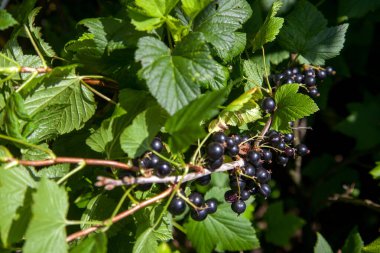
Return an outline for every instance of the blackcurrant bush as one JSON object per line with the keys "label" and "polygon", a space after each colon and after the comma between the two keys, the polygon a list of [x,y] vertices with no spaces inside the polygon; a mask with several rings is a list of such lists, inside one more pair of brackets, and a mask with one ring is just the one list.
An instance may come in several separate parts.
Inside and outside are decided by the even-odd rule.
{"label": "blackcurrant bush", "polygon": [[213,141],[223,144],[226,140],[226,135],[222,132],[217,132],[213,134],[212,139]]}
{"label": "blackcurrant bush", "polygon": [[175,215],[179,215],[181,214],[185,211],[186,207],[186,203],[182,198],[178,197],[174,197],[170,203],[168,209],[171,214]]}
{"label": "blackcurrant bush", "polygon": [[304,80],[304,82],[307,86],[311,87],[309,86],[314,86],[316,83],[316,81],[315,77],[311,76],[306,76]]}
{"label": "blackcurrant bush", "polygon": [[271,189],[269,185],[267,184],[261,184],[259,191],[265,198],[269,197],[271,193]]}
{"label": "blackcurrant bush", "polygon": [[231,204],[231,208],[235,213],[240,214],[244,212],[246,208],[246,206],[245,202],[241,200],[238,200],[236,201]]}
{"label": "blackcurrant bush", "polygon": [[247,153],[246,157],[249,162],[253,163],[258,161],[259,160],[261,155],[259,155],[261,154],[255,151],[251,150]]}
{"label": "blackcurrant bush", "polygon": [[261,156],[264,161],[269,162],[272,160],[272,152],[268,149],[262,149],[262,154]]}
{"label": "blackcurrant bush", "polygon": [[160,138],[156,137],[155,137],[151,143],[151,147],[153,150],[157,152],[161,152],[163,148],[163,144]]}
{"label": "blackcurrant bush", "polygon": [[267,113],[271,113],[275,110],[276,106],[275,100],[271,97],[268,97],[264,98],[261,104],[261,108]]}
{"label": "blackcurrant bush", "polygon": [[271,176],[269,172],[265,169],[263,168],[259,168],[261,169],[258,169],[256,173],[256,177],[259,182],[259,183],[264,184],[262,183],[267,183],[271,178]]}
{"label": "blackcurrant bush", "polygon": [[223,145],[217,142],[212,142],[208,144],[207,149],[207,154],[209,158],[210,159],[215,161],[216,160],[222,157],[224,153],[224,149]]}
{"label": "blackcurrant bush", "polygon": [[286,143],[292,143],[294,140],[294,134],[292,133],[288,133],[284,135],[283,138]]}
{"label": "blackcurrant bush", "polygon": [[248,200],[251,195],[251,193],[247,190],[242,190],[240,193],[240,200],[246,201],[247,200]]}
{"label": "blackcurrant bush", "polygon": [[211,174],[209,174],[204,176],[203,176],[197,179],[196,182],[198,184],[204,186],[209,184],[211,180]]}
{"label": "blackcurrant bush", "polygon": [[217,206],[218,204],[216,199],[214,198],[210,198],[212,199],[208,199],[205,203],[205,204],[207,207],[208,208],[206,210],[208,214],[211,214],[216,212],[217,210]]}
{"label": "blackcurrant bush", "polygon": [[193,210],[193,208],[190,213],[191,218],[196,221],[201,221],[205,219],[206,219],[208,213],[206,209]]}
{"label": "blackcurrant bush", "polygon": [[310,152],[307,146],[303,144],[300,144],[296,146],[296,151],[299,156],[303,156],[309,153]]}
{"label": "blackcurrant bush", "polygon": [[165,162],[160,162],[156,167],[156,172],[157,176],[162,178],[169,175],[171,173],[172,169],[169,163]]}
{"label": "blackcurrant bush", "polygon": [[203,196],[199,193],[198,192],[194,192],[190,194],[188,198],[189,198],[190,202],[192,202],[195,206],[200,207],[204,204],[204,200]]}

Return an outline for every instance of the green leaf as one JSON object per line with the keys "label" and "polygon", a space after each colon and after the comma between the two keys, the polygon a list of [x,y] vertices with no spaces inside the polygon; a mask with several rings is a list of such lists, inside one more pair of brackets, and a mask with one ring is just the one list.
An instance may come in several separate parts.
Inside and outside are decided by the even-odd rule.
{"label": "green leaf", "polygon": [[[93,93],[80,83],[80,78],[73,74],[73,66],[70,66],[61,68],[57,67],[50,73],[44,76],[35,79],[31,82],[35,82],[33,91],[27,94],[25,98],[25,108],[32,117],[43,111],[45,112],[49,108],[61,108],[60,112],[59,123],[57,115],[53,117],[45,116],[52,125],[55,126],[58,133],[62,134],[82,128],[85,122],[90,119],[95,112],[96,107]],[[57,113],[56,111],[51,113]]]}
{"label": "green leaf", "polygon": [[248,220],[231,212],[230,204],[223,204],[218,207],[217,212],[208,216],[204,221],[198,222],[190,219],[185,225],[187,232],[187,236],[198,253],[210,253],[215,249],[218,251],[228,251],[247,250],[254,249],[259,247],[259,242],[255,235],[255,231]]}
{"label": "green leaf", "polygon": [[[261,87],[263,86],[263,82],[265,75],[265,68],[263,58],[262,56],[255,56],[247,60],[242,60],[242,64],[243,72],[247,79],[247,84],[246,82],[245,90],[247,90],[251,89],[255,87]],[[268,73],[270,72],[270,65],[268,59],[267,60],[267,64],[266,68]]]}
{"label": "green leaf", "polygon": [[[219,0],[221,1],[211,3],[198,15],[194,21],[194,31],[203,33],[204,36],[207,42],[211,43],[220,57],[226,61],[228,61],[241,52],[240,50],[236,50],[236,42],[242,39],[241,34],[237,34],[236,31],[241,28],[243,23],[248,20],[252,13],[250,6],[245,0]],[[239,48],[245,48],[239,46]]]}
{"label": "green leaf", "polygon": [[133,248],[133,253],[153,252],[156,252],[158,247],[158,244],[156,238],[154,234],[153,228],[148,228],[138,237],[136,242]]}
{"label": "green leaf", "polygon": [[370,173],[374,179],[379,179],[380,177],[380,162],[378,162],[380,161],[376,162],[376,167],[371,170]]}
{"label": "green leaf", "polygon": [[109,118],[103,121],[100,127],[86,140],[86,144],[91,147],[94,151],[106,153],[108,158],[124,156],[124,153],[121,147],[120,136],[124,129],[130,124],[135,117],[149,106],[153,106],[157,104],[148,92],[129,89],[122,89],[119,94],[119,104],[115,108],[113,115]]}
{"label": "green leaf", "polygon": [[31,193],[31,189],[36,187],[36,183],[31,176],[28,170],[20,165],[6,170],[2,164],[0,167],[0,211],[0,230],[2,243],[6,246],[19,241],[23,238],[30,217]]}
{"label": "green leaf", "polygon": [[368,13],[368,12],[372,12],[380,8],[380,1],[376,0],[363,0],[359,1],[355,0],[341,0],[339,1],[338,10],[339,20],[343,20],[349,18],[357,18],[362,17]]}
{"label": "green leaf", "polygon": [[339,123],[336,127],[337,130],[356,139],[356,148],[360,150],[364,150],[373,148],[380,143],[380,133],[377,126],[379,125],[380,120],[380,116],[377,112],[380,105],[379,96],[374,96],[369,94],[365,94],[364,101],[357,103],[351,103],[347,105],[350,115],[343,121]]}
{"label": "green leaf", "polygon": [[22,251],[26,253],[43,252],[51,252],[62,253],[67,252],[66,233],[65,225],[68,208],[68,199],[66,191],[58,186],[55,182],[43,177],[37,187],[37,191],[33,194],[32,217],[25,236],[27,238]]}
{"label": "green leaf", "polygon": [[274,130],[283,131],[290,131],[289,122],[308,116],[318,111],[318,107],[313,100],[308,95],[304,95],[297,92],[299,88],[299,84],[288,84],[282,86],[276,91],[275,95],[275,99],[277,106],[277,108],[274,113],[272,126]]}
{"label": "green leaf", "polygon": [[19,23],[13,18],[11,14],[9,14],[6,10],[2,9],[0,9],[0,30],[4,30],[17,24]]}
{"label": "green leaf", "polygon": [[317,241],[314,247],[314,253],[333,253],[333,252],[329,244],[328,243],[320,233],[317,233]]}
{"label": "green leaf", "polygon": [[275,16],[281,7],[283,3],[279,0],[278,0],[273,3],[273,4],[263,24],[258,31],[252,41],[253,51],[255,51],[259,49],[265,44],[269,42],[271,42],[275,39],[283,25],[284,20],[283,18],[275,17]]}
{"label": "green leaf", "polygon": [[279,38],[280,45],[290,52],[299,54],[312,64],[317,65],[323,65],[326,60],[337,56],[343,47],[345,39],[345,34],[348,28],[348,24],[339,25],[334,27],[326,28],[327,21],[324,17],[310,2],[302,0],[298,2],[296,6],[286,19],[286,23],[282,29]]}
{"label": "green leaf", "polygon": [[57,56],[56,55],[56,54],[49,44],[45,42],[41,36],[41,28],[34,25],[35,19],[35,18],[39,12],[42,8],[43,7],[38,7],[31,11],[28,17],[28,27],[33,37],[36,41],[36,43],[39,49],[45,55],[49,57]]}
{"label": "green leaf", "polygon": [[70,164],[58,164],[50,166],[38,170],[37,175],[39,177],[46,177],[50,179],[58,179],[62,177],[67,174],[70,170]]}
{"label": "green leaf", "polygon": [[380,237],[378,238],[369,244],[363,247],[363,252],[366,253],[378,253],[380,250]]}
{"label": "green leaf", "polygon": [[69,252],[71,253],[106,253],[107,251],[107,238],[105,234],[106,233],[101,232],[92,234],[82,241]]}
{"label": "green leaf", "polygon": [[164,110],[159,106],[155,106],[153,107],[149,107],[148,109],[136,116],[131,125],[126,128],[122,133],[120,137],[121,148],[127,153],[129,157],[134,158],[141,155],[145,152],[150,149],[150,144],[161,128],[164,124],[168,116],[165,110]]}
{"label": "green leaf", "polygon": [[136,0],[135,3],[140,9],[134,8],[130,8],[130,14],[132,18],[132,22],[136,27],[137,30],[144,31],[150,31],[159,27],[165,22],[168,17],[170,12],[177,4],[179,0],[159,0],[155,1],[141,0]]}
{"label": "green leaf", "polygon": [[201,11],[213,0],[181,0],[182,6],[182,8],[186,14],[191,20],[195,18],[199,13]]}
{"label": "green leaf", "polygon": [[217,107],[225,101],[226,90],[220,90],[207,93],[204,94],[179,111],[173,116],[166,121],[165,128],[170,135],[169,144],[173,151],[184,151],[199,138],[205,135],[205,131],[201,125],[203,121],[209,120],[218,113]]}
{"label": "green leaf", "polygon": [[305,224],[304,220],[292,214],[285,214],[283,210],[283,202],[277,202],[270,205],[264,217],[266,221],[268,226],[265,233],[266,240],[278,246],[284,246],[289,245],[291,237],[295,234],[295,232],[301,228]]}
{"label": "green leaf", "polygon": [[8,99],[5,109],[3,113],[3,119],[5,132],[10,136],[21,140],[25,138],[22,134],[23,127],[30,118],[27,110],[25,105],[25,101],[19,93],[13,93]]}
{"label": "green leaf", "polygon": [[157,39],[150,37],[141,38],[138,43],[138,48],[136,51],[136,61],[140,61],[143,67],[139,72],[145,80],[152,95],[157,99],[158,103],[172,115],[195,99],[200,95],[200,89],[199,85],[207,85],[218,73],[219,64],[210,57],[210,52],[201,34],[194,33],[189,35],[180,43],[176,47],[172,52],[165,44]]}
{"label": "green leaf", "polygon": [[361,253],[364,245],[363,241],[356,227],[350,233],[344,244],[343,248],[342,249],[342,253]]}

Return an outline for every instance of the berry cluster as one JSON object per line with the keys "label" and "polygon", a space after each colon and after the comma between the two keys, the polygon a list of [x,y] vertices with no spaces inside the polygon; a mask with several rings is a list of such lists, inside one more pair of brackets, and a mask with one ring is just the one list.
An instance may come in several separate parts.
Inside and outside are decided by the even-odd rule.
{"label": "berry cluster", "polygon": [[[144,154],[139,158],[134,160],[133,161],[134,166],[144,169],[153,169],[154,174],[161,178],[165,177],[171,174],[172,170],[171,164],[167,162],[162,160],[155,154],[150,152],[147,152]],[[164,146],[160,138],[156,137],[155,137],[151,143],[151,149],[159,153],[162,152]]]}
{"label": "berry cluster", "polygon": [[293,68],[288,68],[283,72],[279,74],[271,75],[272,79],[277,85],[295,83],[304,84],[307,88],[309,93],[311,97],[316,97],[320,95],[317,86],[317,80],[324,80],[327,76],[336,74],[332,67],[320,68],[322,67],[310,67],[306,68],[302,71],[297,67]]}
{"label": "berry cluster", "polygon": [[[233,159],[240,158],[244,159],[245,163],[243,167],[237,168],[230,172],[229,179],[230,190],[225,193],[225,200],[230,203],[233,211],[239,214],[245,211],[246,207],[245,201],[249,199],[250,196],[259,194],[266,198],[271,194],[271,188],[269,184],[271,177],[271,171],[265,168],[265,164],[270,164],[275,159],[278,164],[284,166],[288,163],[289,158],[293,158],[297,155],[302,156],[308,154],[309,150],[304,144],[300,144],[293,148],[294,135],[292,133],[284,134],[271,130],[265,135],[263,140],[261,140],[260,145],[255,146],[255,140],[245,136],[243,137],[236,135],[227,136],[222,132],[217,132],[212,136],[212,140],[208,145],[206,150],[208,163],[208,168],[212,171],[219,167],[223,163],[224,155],[228,155]],[[203,185],[208,183],[210,179],[209,175],[198,179],[198,182]]]}
{"label": "berry cluster", "polygon": [[170,203],[168,209],[171,214],[175,215],[179,215],[183,213],[186,209],[186,203],[185,198],[189,203],[189,207],[191,208],[190,215],[194,220],[199,221],[204,220],[207,216],[209,214],[215,213],[217,210],[217,200],[213,198],[209,199],[205,201],[203,195],[198,192],[193,192],[187,197],[189,198],[184,197],[183,192],[178,196],[174,197]]}

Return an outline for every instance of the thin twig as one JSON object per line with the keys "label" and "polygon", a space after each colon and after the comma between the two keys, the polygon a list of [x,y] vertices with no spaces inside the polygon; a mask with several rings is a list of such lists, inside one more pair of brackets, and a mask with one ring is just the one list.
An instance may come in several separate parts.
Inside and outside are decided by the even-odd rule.
{"label": "thin twig", "polygon": [[344,195],[336,194],[328,198],[329,201],[334,202],[339,202],[351,204],[359,206],[363,206],[368,208],[377,212],[380,212],[380,204],[376,203],[371,200],[365,199],[356,199],[350,196]]}
{"label": "thin twig", "polygon": [[260,143],[264,138],[265,135],[268,131],[271,125],[272,121],[272,116],[270,116],[264,126],[258,137],[255,141],[254,143],[254,147],[258,147]]}
{"label": "thin twig", "polygon": [[124,177],[123,179],[119,180],[102,176],[98,176],[98,181],[95,185],[99,187],[105,186],[107,190],[110,190],[117,186],[139,184],[163,183],[177,184],[182,179],[181,183],[194,180],[203,176],[208,175],[215,172],[221,172],[231,170],[237,167],[243,167],[244,163],[243,159],[224,164],[217,169],[213,171],[207,170],[209,169],[204,169],[202,173],[195,172],[184,175],[170,176],[162,178],[156,176],[144,177]]}
{"label": "thin twig", "polygon": [[140,170],[136,167],[130,166],[124,163],[116,161],[109,160],[95,159],[80,158],[72,157],[56,157],[55,159],[41,160],[36,160],[32,161],[26,160],[19,160],[15,158],[9,158],[5,161],[8,162],[15,162],[18,164],[26,166],[30,166],[39,167],[52,165],[56,164],[65,163],[77,164],[84,163],[87,165],[93,165],[111,167],[127,170],[137,171]]}
{"label": "thin twig", "polygon": [[[110,220],[106,220],[102,223],[106,224],[110,222],[114,223],[131,215],[137,211],[164,198],[170,195],[171,193],[174,189],[176,185],[172,185],[171,187],[157,195],[156,196],[144,201],[125,211],[117,215]],[[95,226],[79,231],[72,234],[67,237],[66,241],[69,242],[81,237],[83,237],[101,228],[103,226]]]}

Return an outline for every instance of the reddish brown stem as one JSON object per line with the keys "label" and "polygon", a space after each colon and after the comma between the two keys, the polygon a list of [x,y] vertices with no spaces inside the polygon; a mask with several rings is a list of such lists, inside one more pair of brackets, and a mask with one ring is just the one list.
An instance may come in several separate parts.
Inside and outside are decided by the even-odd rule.
{"label": "reddish brown stem", "polygon": [[28,166],[33,166],[38,167],[52,165],[62,163],[73,163],[75,164],[83,162],[87,165],[95,165],[111,167],[123,169],[128,170],[133,170],[137,172],[138,168],[130,166],[124,163],[116,161],[109,160],[95,159],[80,158],[72,157],[58,157],[54,159],[42,160],[37,160],[33,161],[25,160],[18,160],[14,158],[10,158],[6,161],[9,162],[16,162],[21,165]]}
{"label": "reddish brown stem", "polygon": [[[136,205],[130,209],[126,210],[127,211],[122,212],[111,219],[112,223],[116,222],[131,215],[142,208],[143,208],[160,200],[170,195],[173,190],[174,190],[175,186],[176,185],[173,185],[163,192],[155,196]],[[67,237],[66,241],[69,242],[73,240],[87,235],[97,230],[103,226],[94,226],[83,230],[79,231],[72,234]],[[108,220],[106,220],[103,224],[107,224]]]}
{"label": "reddish brown stem", "polygon": [[272,116],[270,116],[264,126],[261,132],[259,137],[258,137],[254,143],[254,146],[255,148],[259,146],[260,142],[263,140],[265,135],[268,131],[271,125],[272,121]]}

